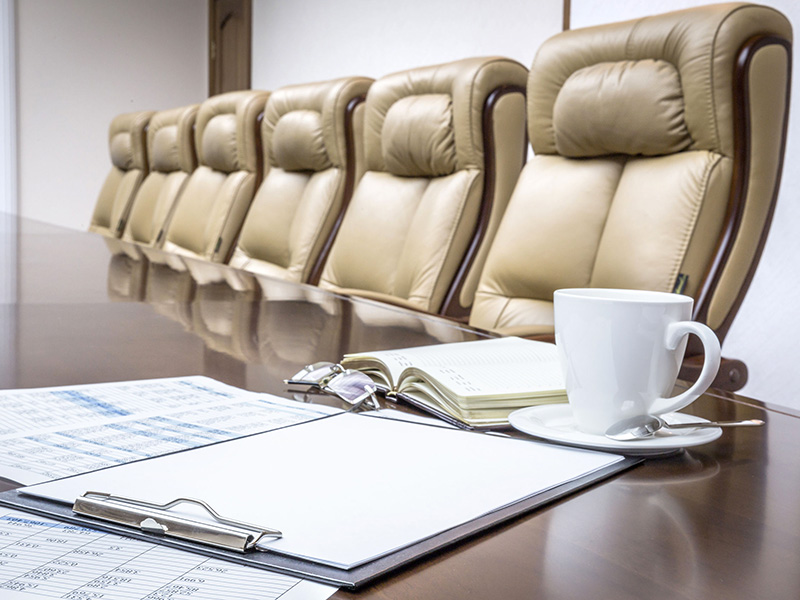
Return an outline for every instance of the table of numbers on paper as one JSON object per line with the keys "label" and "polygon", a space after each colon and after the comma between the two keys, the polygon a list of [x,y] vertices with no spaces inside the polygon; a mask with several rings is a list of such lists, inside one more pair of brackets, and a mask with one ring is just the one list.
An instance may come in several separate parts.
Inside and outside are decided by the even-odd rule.
{"label": "table of numbers on paper", "polygon": [[36,598],[58,598],[69,600],[252,600],[328,598],[336,589],[289,576],[178,550],[143,541],[49,520],[17,511],[0,510],[0,598],[11,600],[32,600]]}

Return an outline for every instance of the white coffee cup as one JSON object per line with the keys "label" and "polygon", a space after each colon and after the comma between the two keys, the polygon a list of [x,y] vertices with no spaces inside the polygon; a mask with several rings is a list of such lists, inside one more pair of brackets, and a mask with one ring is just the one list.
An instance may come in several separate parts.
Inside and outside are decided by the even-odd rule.
{"label": "white coffee cup", "polygon": [[[711,384],[718,370],[720,361],[720,344],[714,332],[705,325],[691,321],[693,299],[687,296],[661,292],[629,290],[580,288],[557,290],[554,295],[555,337],[564,374],[568,399],[578,429],[586,433],[602,435],[612,425],[624,419],[640,415],[658,415],[682,409],[702,395]],[[698,380],[686,391],[674,397],[667,397],[674,387],[690,332],[697,335],[704,346],[705,360]]]}

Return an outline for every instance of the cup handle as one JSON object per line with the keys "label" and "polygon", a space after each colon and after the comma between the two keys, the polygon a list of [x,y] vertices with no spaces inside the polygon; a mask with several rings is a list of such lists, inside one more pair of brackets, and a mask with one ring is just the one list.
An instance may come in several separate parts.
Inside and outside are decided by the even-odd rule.
{"label": "cup handle", "polygon": [[714,332],[704,324],[692,321],[681,321],[668,324],[666,329],[665,342],[668,350],[675,350],[685,335],[692,333],[698,336],[703,344],[705,355],[703,367],[697,380],[689,389],[675,397],[657,399],[651,409],[651,413],[657,415],[677,411],[687,406],[695,400],[706,391],[713,381],[719,369],[721,354],[720,343]]}

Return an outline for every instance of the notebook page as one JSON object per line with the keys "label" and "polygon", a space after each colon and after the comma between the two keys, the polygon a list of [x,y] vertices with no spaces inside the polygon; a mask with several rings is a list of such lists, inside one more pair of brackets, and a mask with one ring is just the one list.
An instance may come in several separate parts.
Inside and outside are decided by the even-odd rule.
{"label": "notebook page", "polygon": [[435,345],[407,349],[364,353],[381,359],[391,368],[395,381],[398,373],[408,367],[429,374],[442,385],[460,396],[530,395],[532,391],[564,390],[563,377],[555,345],[511,337],[486,340]]}
{"label": "notebook page", "polygon": [[511,398],[535,396],[537,392],[543,393],[563,391],[564,383],[559,364],[557,362],[536,363],[528,365],[512,364],[470,365],[468,369],[452,367],[427,367],[424,373],[457,396],[471,399],[492,398],[499,396]]}

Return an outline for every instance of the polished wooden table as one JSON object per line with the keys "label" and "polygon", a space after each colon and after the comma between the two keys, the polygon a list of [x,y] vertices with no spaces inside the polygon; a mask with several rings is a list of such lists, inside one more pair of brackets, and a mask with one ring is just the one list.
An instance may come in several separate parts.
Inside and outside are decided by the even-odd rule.
{"label": "polished wooden table", "polygon": [[[629,471],[407,567],[356,592],[338,591],[335,597],[402,599],[529,598],[702,599],[761,598],[800,599],[800,420],[794,412],[740,396],[711,391],[686,410],[707,418],[763,418],[766,428],[728,430],[717,441],[665,458],[651,459]],[[201,374],[244,388],[310,401],[334,401],[287,388],[281,380],[310,361],[339,359],[344,352],[477,339],[486,335],[444,320],[362,300],[344,298],[311,287],[257,279],[253,288],[236,291],[224,283],[196,284],[189,274],[123,256],[112,256],[101,237],[0,214],[0,289],[6,293],[0,307],[0,388],[22,388]],[[386,461],[403,460],[402,447]],[[370,509],[392,511],[390,506]],[[0,488],[15,487],[7,481]]]}

